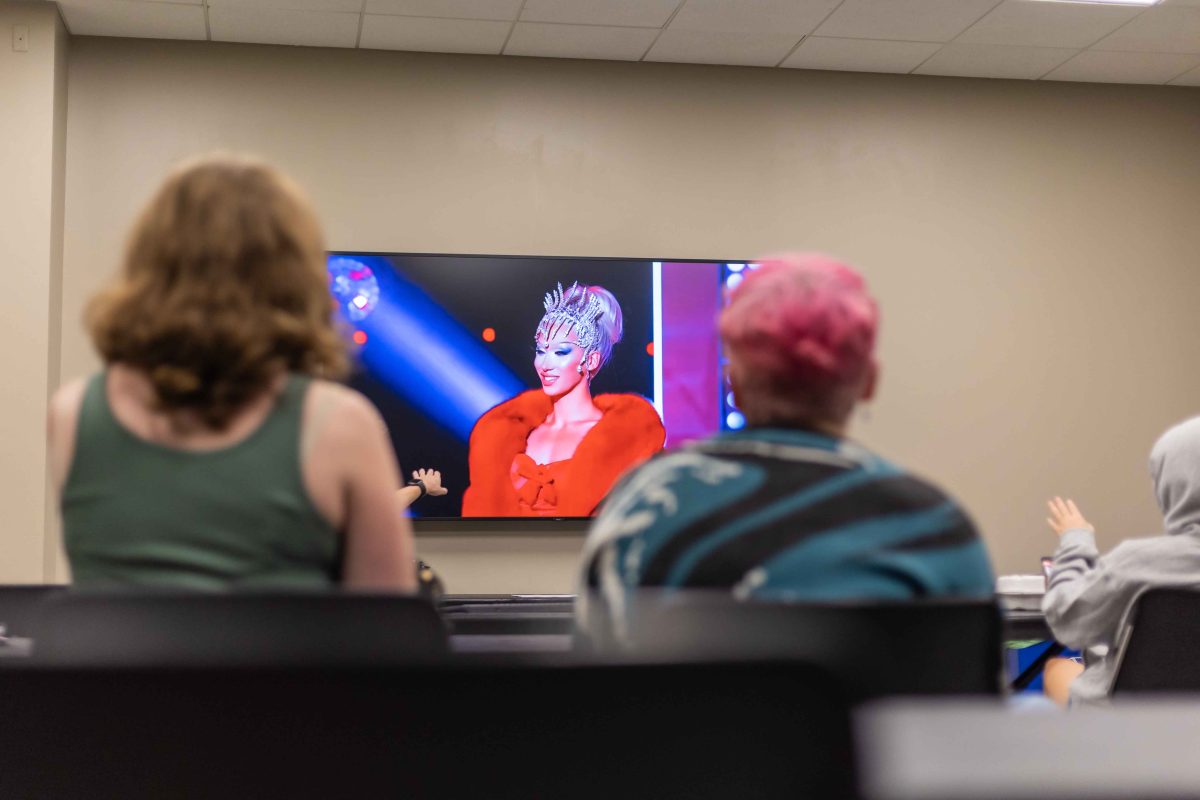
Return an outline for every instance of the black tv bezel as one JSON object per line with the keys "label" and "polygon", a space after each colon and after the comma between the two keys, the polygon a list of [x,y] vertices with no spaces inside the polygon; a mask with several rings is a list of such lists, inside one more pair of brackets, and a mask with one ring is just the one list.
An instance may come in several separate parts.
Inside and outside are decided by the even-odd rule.
{"label": "black tv bezel", "polygon": [[[460,530],[427,530],[430,522],[435,529],[443,526],[459,528],[465,524],[483,523],[494,526],[500,525],[501,530],[490,530],[488,534],[502,535],[507,534],[544,536],[548,535],[565,536],[585,531],[587,524],[595,518],[591,516],[548,517],[478,516],[466,516],[411,517],[415,532],[422,535],[432,533],[459,535],[473,535],[477,532]],[[330,249],[325,252],[327,257],[351,257],[355,256],[388,257],[510,258],[530,260],[619,261],[635,261],[708,264],[753,263],[754,259],[646,258],[633,256],[592,256],[456,253],[348,250]],[[523,524],[534,520],[539,528],[551,523],[566,523],[570,525],[570,530],[557,529],[536,531],[520,530],[503,530],[510,525]]]}

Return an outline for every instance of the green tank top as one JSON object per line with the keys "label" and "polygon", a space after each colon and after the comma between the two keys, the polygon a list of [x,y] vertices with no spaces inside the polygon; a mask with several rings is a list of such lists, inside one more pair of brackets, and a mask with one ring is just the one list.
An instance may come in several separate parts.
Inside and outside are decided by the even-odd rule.
{"label": "green tank top", "polygon": [[248,588],[306,589],[330,587],[340,575],[341,537],[314,507],[303,484],[299,450],[303,402],[310,379],[291,375],[273,410],[256,430],[239,442],[217,451],[187,451],[147,442],[123,427],[112,414],[105,388],[105,372],[89,380],[80,414],[73,461],[62,495],[63,540],[77,587],[130,586],[209,590]]}

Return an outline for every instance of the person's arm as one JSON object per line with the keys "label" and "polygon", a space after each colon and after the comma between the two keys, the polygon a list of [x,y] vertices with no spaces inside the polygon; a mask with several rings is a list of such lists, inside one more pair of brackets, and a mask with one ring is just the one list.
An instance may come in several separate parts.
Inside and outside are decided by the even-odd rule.
{"label": "person's arm", "polygon": [[1059,544],[1054,556],[1054,565],[1042,607],[1048,625],[1058,641],[1070,647],[1081,649],[1100,643],[1111,643],[1131,598],[1133,587],[1114,573],[1105,559],[1100,558],[1094,536],[1094,528],[1083,516],[1074,502],[1055,497],[1049,504],[1051,516],[1046,520],[1059,536]]}
{"label": "person's arm", "polygon": [[417,486],[406,485],[396,491],[396,496],[400,509],[405,510],[423,496],[421,488]]}
{"label": "person's arm", "polygon": [[[412,482],[397,490],[396,495],[401,510],[405,510],[424,495],[435,496],[442,496],[448,493],[447,489],[443,487],[440,471],[429,469],[420,469],[412,471]],[[420,485],[413,485],[414,482],[420,482]]]}
{"label": "person's arm", "polygon": [[342,584],[349,588],[410,591],[416,590],[415,556],[411,524],[405,516],[396,513],[395,487],[400,483],[400,473],[385,424],[374,406],[362,395],[344,388],[322,383],[315,388],[324,393],[330,408],[329,413],[320,413],[322,403],[317,402],[314,417],[324,422],[311,434],[315,437],[309,459],[320,475],[313,482],[335,489],[332,518],[344,533],[345,543]]}

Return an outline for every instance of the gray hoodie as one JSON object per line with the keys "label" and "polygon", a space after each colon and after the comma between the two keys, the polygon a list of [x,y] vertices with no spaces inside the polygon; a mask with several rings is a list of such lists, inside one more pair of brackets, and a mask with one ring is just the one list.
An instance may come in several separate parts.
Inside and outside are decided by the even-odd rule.
{"label": "gray hoodie", "polygon": [[1058,642],[1083,651],[1086,670],[1070,685],[1071,705],[1104,703],[1113,675],[1115,660],[1114,646],[1133,597],[1147,586],[1200,585],[1200,416],[1175,426],[1162,435],[1151,450],[1150,467],[1156,498],[1163,515],[1166,535],[1125,541],[1100,558],[1092,531],[1076,528],[1063,533],[1054,557],[1055,563],[1042,607],[1048,623]]}

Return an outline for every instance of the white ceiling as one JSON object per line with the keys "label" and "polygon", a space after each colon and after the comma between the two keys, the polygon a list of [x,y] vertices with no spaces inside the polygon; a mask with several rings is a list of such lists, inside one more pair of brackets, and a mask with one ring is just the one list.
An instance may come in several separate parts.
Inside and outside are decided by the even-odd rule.
{"label": "white ceiling", "polygon": [[57,0],[72,34],[243,42],[310,46],[636,61],[650,61],[980,77],[1200,86],[1200,0],[1163,0],[1151,7],[1030,0],[171,0]]}

